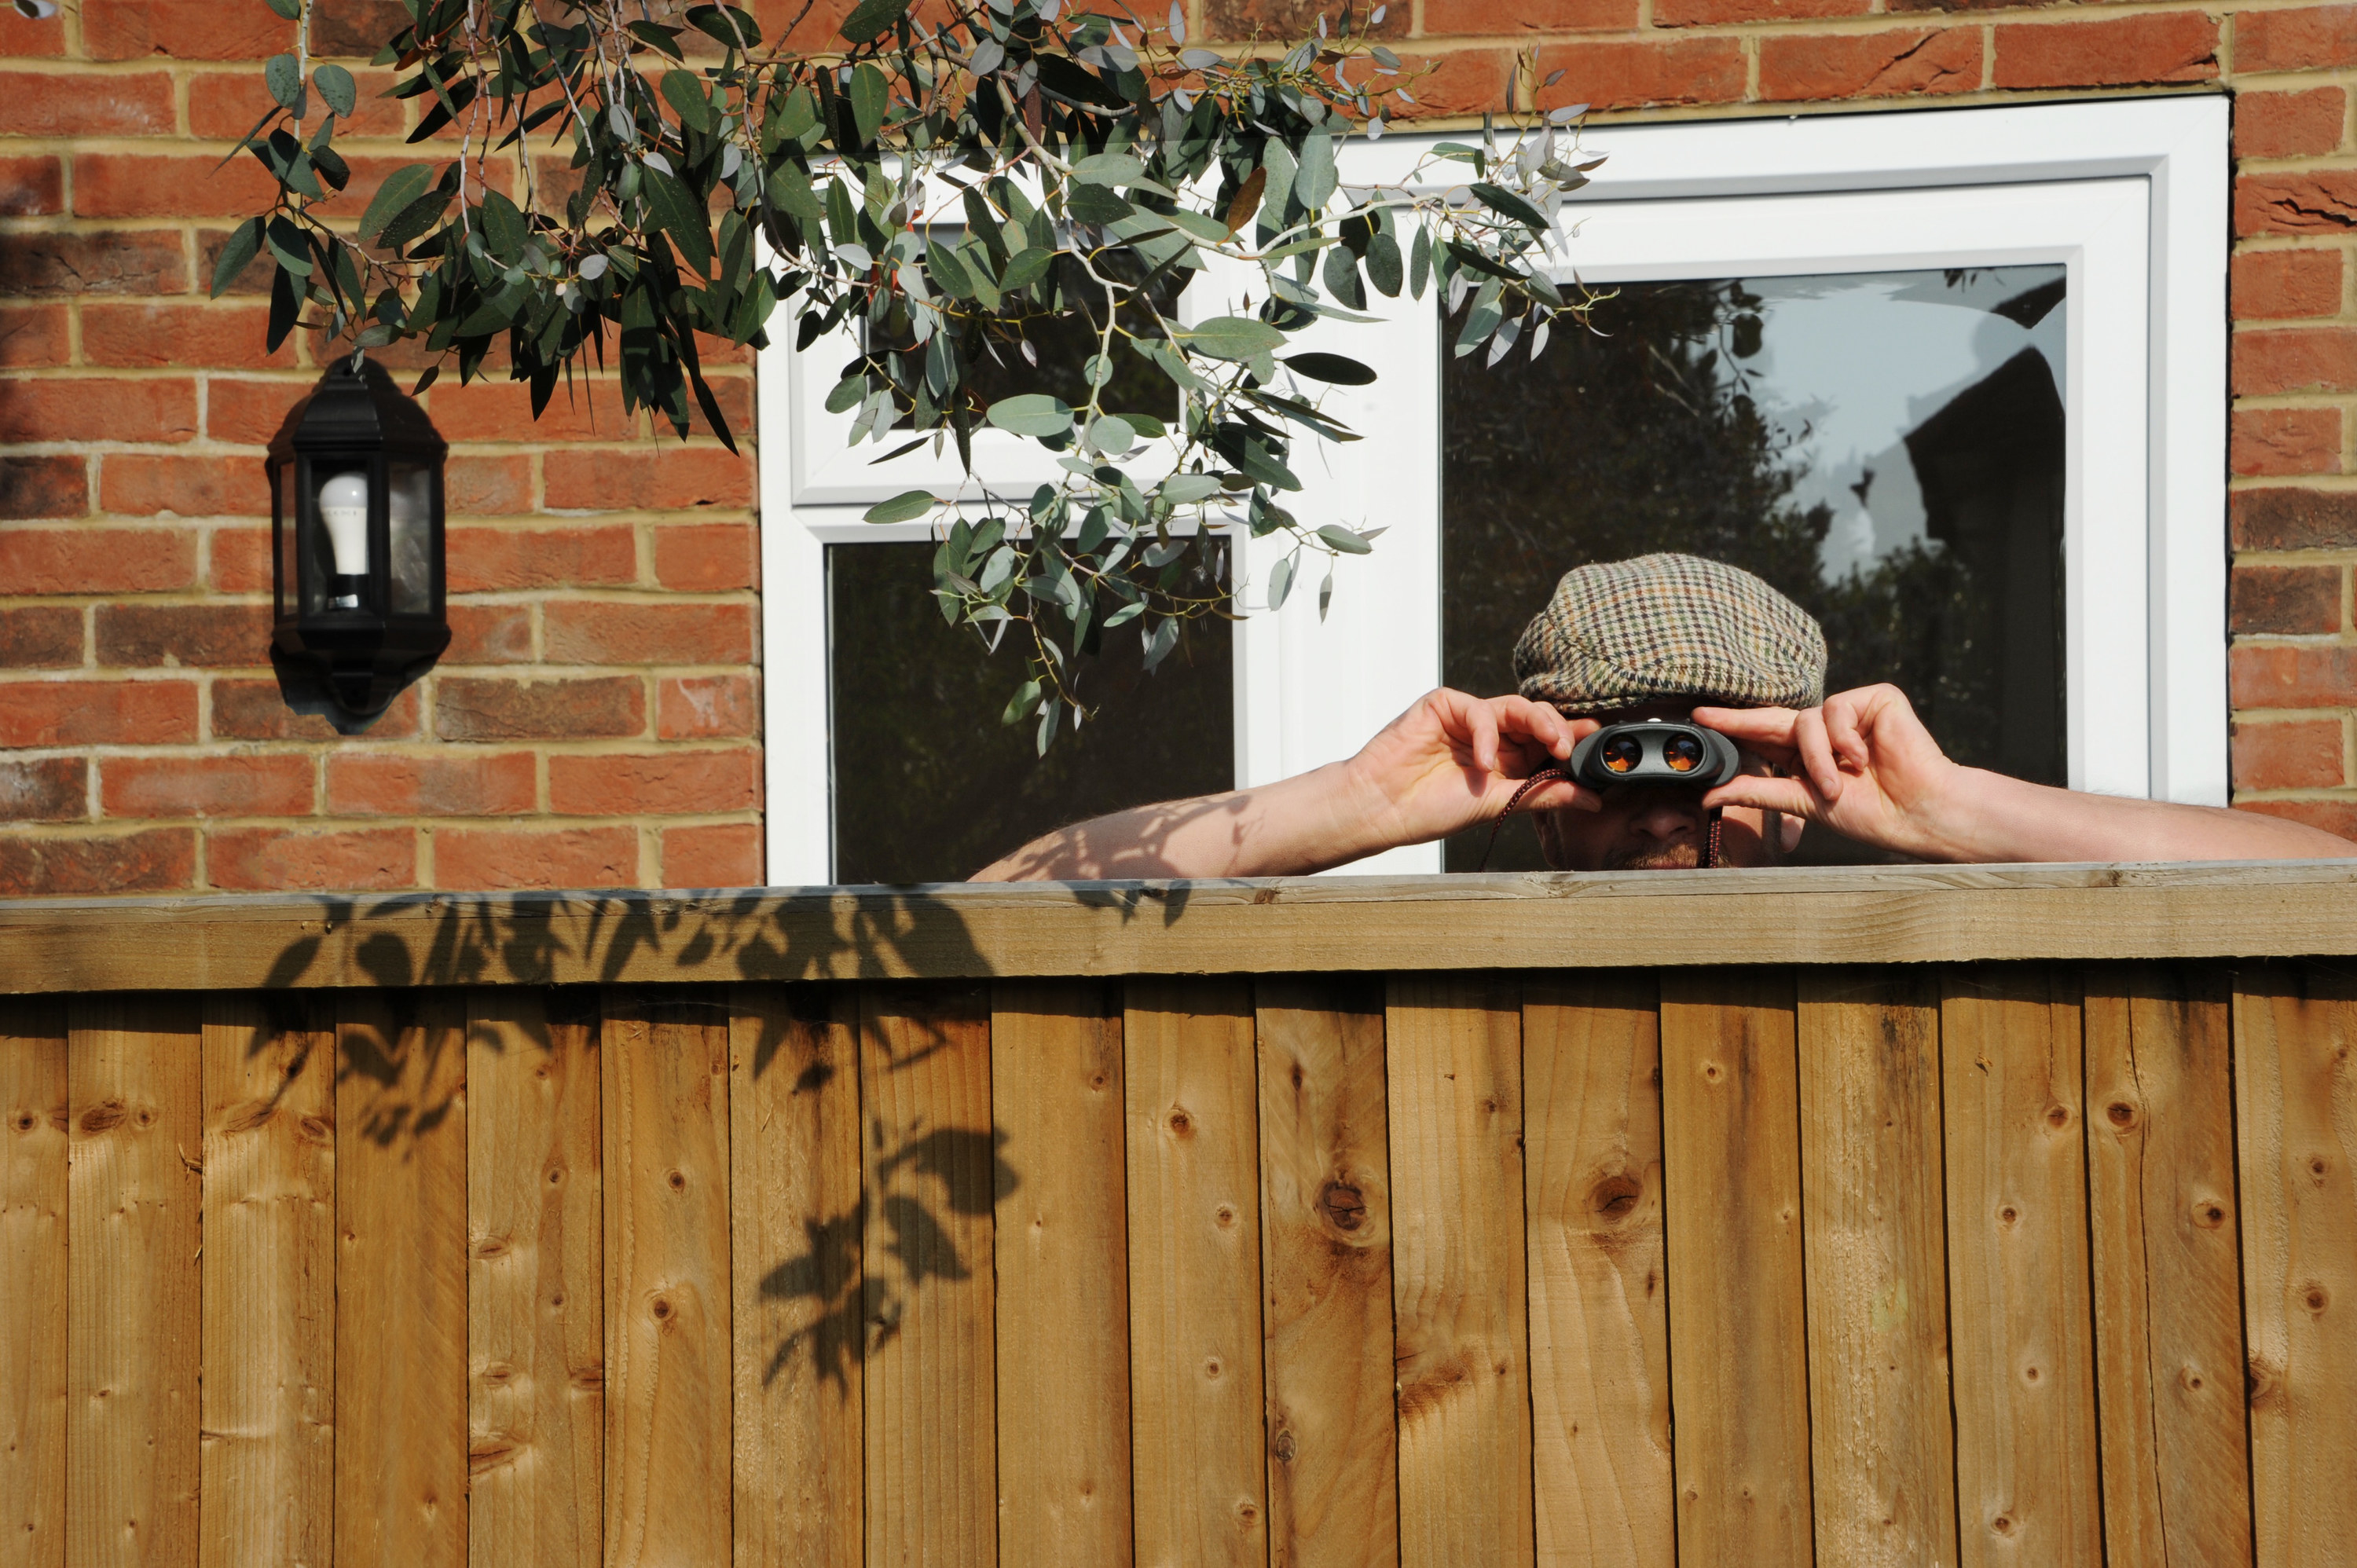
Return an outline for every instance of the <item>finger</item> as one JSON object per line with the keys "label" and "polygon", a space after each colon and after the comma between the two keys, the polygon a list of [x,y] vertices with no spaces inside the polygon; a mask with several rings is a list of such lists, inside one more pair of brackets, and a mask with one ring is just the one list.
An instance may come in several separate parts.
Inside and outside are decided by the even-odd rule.
{"label": "finger", "polygon": [[1842,774],[1828,740],[1823,709],[1812,708],[1795,715],[1794,730],[1800,761],[1806,775],[1819,795],[1828,803],[1838,799],[1842,789]]}
{"label": "finger", "polygon": [[1754,752],[1778,761],[1788,760],[1795,749],[1794,725],[1799,715],[1792,710],[1778,707],[1746,709],[1698,707],[1693,711],[1694,723],[1723,734]]}
{"label": "finger", "polygon": [[1859,722],[1861,703],[1857,693],[1844,693],[1829,699],[1822,710],[1831,748],[1862,774],[1870,765],[1870,753],[1860,729]]}
{"label": "finger", "polygon": [[1475,764],[1487,773],[1495,774],[1501,771],[1499,765],[1500,735],[1497,716],[1489,703],[1475,701],[1469,703],[1465,716],[1470,735],[1472,754]]}
{"label": "finger", "polygon": [[1572,744],[1567,723],[1553,707],[1517,696],[1506,696],[1491,700],[1503,733],[1535,742],[1550,756],[1559,758],[1568,755]]}
{"label": "finger", "polygon": [[[1523,798],[1516,810],[1532,812],[1567,809],[1591,812],[1601,810],[1601,798],[1593,791],[1566,780],[1551,779],[1534,788]],[[1512,799],[1511,792],[1504,799]]]}
{"label": "finger", "polygon": [[1702,801],[1706,808],[1739,806],[1781,811],[1810,821],[1824,821],[1825,803],[1803,779],[1798,779],[1742,775],[1706,793]]}

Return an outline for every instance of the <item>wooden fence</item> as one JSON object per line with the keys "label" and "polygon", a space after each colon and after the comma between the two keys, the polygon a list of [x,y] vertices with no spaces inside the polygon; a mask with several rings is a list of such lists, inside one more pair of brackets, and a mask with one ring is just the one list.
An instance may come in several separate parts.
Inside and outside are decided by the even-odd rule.
{"label": "wooden fence", "polygon": [[1637,1564],[2350,1564],[2357,1548],[2357,870],[2313,867],[1798,873],[825,892],[741,897],[178,901],[0,908],[0,1565],[589,1565]]}

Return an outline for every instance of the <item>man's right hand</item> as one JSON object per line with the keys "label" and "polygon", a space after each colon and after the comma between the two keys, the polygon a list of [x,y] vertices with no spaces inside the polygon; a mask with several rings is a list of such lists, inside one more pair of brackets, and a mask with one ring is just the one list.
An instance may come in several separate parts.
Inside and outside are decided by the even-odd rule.
{"label": "man's right hand", "polygon": [[[1429,843],[1502,815],[1516,791],[1533,774],[1567,760],[1577,741],[1599,727],[1595,720],[1567,720],[1551,707],[1515,695],[1481,699],[1442,687],[1426,694],[1374,736],[1345,766],[1354,811],[1377,829],[1374,836],[1382,845]],[[1564,780],[1550,780],[1531,790],[1522,802],[1523,810],[1597,809],[1601,802],[1592,791]]]}

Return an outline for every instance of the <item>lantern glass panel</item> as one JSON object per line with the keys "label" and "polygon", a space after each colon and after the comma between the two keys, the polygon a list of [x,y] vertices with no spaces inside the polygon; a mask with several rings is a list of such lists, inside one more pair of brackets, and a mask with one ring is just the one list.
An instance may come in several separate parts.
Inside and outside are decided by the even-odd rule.
{"label": "lantern glass panel", "polygon": [[274,465],[272,470],[274,521],[278,555],[276,580],[276,615],[282,620],[293,616],[301,599],[298,560],[298,541],[303,511],[296,489],[296,465],[290,460]]}
{"label": "lantern glass panel", "polygon": [[429,465],[396,462],[387,464],[391,605],[393,614],[427,616],[434,614],[432,532],[433,471]]}

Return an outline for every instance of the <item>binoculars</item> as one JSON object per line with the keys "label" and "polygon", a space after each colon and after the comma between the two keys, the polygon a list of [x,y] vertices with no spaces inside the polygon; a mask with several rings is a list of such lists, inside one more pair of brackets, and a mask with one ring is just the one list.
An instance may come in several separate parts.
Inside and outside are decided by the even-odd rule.
{"label": "binoculars", "polygon": [[1675,785],[1707,789],[1735,778],[1739,770],[1739,756],[1735,744],[1725,736],[1692,724],[1657,719],[1609,725],[1577,744],[1567,768],[1574,781],[1597,790],[1625,784]]}

